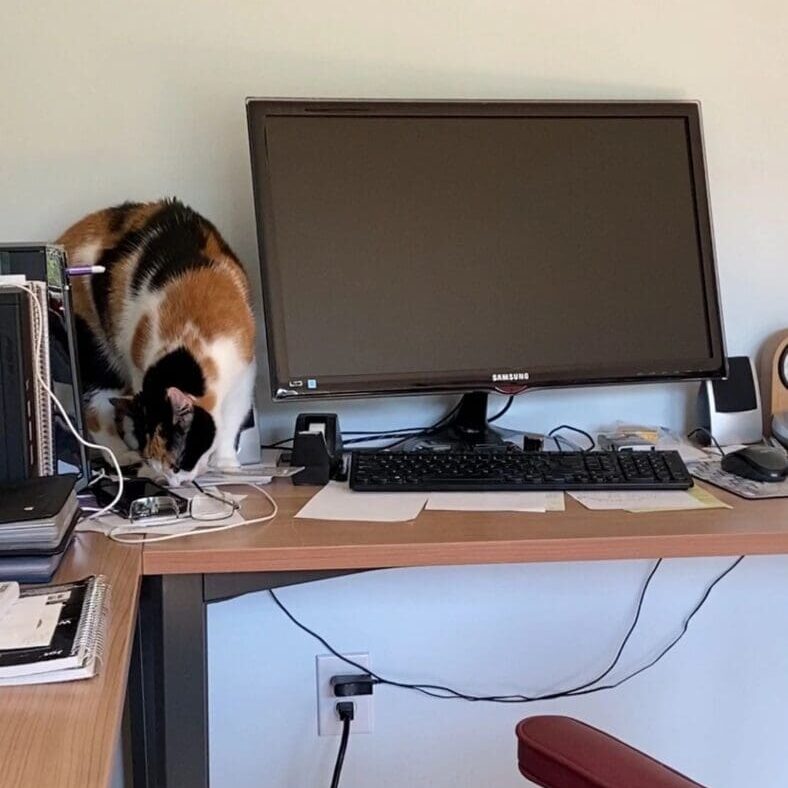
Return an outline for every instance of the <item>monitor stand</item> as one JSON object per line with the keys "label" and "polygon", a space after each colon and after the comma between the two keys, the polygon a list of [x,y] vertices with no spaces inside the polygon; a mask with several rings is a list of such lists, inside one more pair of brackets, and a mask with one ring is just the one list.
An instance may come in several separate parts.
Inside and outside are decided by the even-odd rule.
{"label": "monitor stand", "polygon": [[489,424],[487,419],[488,393],[481,390],[463,394],[458,408],[449,421],[427,434],[410,438],[397,447],[395,451],[463,451],[486,450],[505,450],[508,445],[501,433]]}

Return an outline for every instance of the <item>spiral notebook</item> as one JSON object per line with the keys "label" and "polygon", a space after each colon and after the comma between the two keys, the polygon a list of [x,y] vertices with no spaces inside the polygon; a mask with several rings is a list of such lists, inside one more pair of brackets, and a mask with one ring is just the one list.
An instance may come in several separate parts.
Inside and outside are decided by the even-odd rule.
{"label": "spiral notebook", "polygon": [[[92,677],[96,674],[103,655],[109,599],[109,588],[104,576],[99,575],[68,584],[32,588],[21,591],[16,605],[30,607],[32,616],[37,616],[35,627],[51,626],[51,634],[42,645],[0,649],[0,686],[60,682]],[[0,621],[0,633],[10,623],[8,612]]]}

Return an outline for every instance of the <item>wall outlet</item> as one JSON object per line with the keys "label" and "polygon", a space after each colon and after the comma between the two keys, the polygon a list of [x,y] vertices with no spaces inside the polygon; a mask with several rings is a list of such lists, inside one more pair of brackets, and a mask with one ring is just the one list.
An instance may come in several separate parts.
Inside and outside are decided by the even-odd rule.
{"label": "wall outlet", "polygon": [[[370,733],[373,729],[373,695],[338,698],[334,696],[330,682],[331,676],[358,673],[359,671],[333,655],[317,655],[316,660],[318,735],[322,736],[341,735],[342,723],[336,712],[336,704],[340,701],[353,701],[355,705],[354,718],[351,728],[352,733]],[[343,655],[368,669],[370,663],[368,653],[353,653]]]}

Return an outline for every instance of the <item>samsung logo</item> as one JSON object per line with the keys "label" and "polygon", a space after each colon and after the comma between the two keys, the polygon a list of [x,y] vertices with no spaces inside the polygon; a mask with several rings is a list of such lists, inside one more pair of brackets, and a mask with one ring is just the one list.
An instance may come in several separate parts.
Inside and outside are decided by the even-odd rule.
{"label": "samsung logo", "polygon": [[528,372],[510,372],[506,373],[492,373],[492,382],[516,382],[529,380],[530,376]]}

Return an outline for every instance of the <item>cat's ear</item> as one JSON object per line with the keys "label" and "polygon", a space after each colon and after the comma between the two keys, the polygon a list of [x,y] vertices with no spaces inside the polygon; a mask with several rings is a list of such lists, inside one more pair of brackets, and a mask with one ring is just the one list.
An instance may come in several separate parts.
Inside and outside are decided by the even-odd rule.
{"label": "cat's ear", "polygon": [[173,418],[173,425],[187,432],[193,420],[194,412],[194,398],[188,394],[175,387],[169,387],[166,391],[166,395],[172,408]]}

